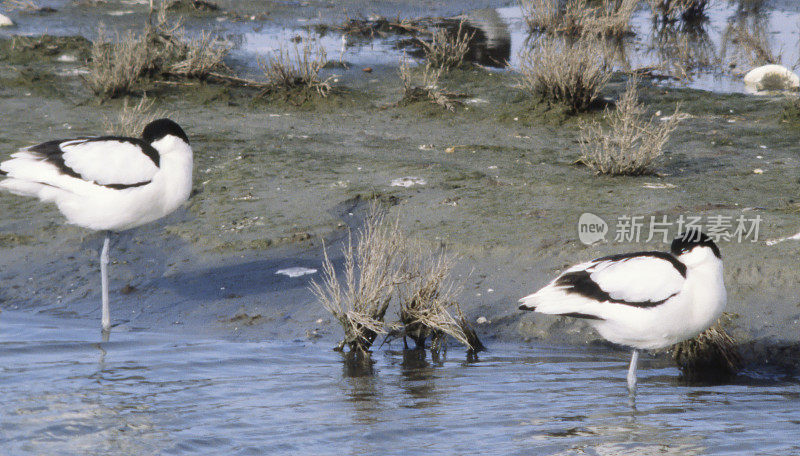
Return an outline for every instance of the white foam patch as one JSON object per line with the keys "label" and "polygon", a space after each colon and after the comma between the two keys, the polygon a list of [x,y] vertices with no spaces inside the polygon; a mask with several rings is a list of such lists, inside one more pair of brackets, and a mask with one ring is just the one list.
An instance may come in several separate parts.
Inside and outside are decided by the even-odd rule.
{"label": "white foam patch", "polygon": [[391,181],[390,186],[405,187],[411,187],[417,185],[423,186],[427,184],[426,180],[422,178],[411,176],[396,178]]}
{"label": "white foam patch", "polygon": [[291,278],[294,278],[317,273],[317,269],[300,267],[292,267],[283,269],[276,271],[275,275],[284,275]]}

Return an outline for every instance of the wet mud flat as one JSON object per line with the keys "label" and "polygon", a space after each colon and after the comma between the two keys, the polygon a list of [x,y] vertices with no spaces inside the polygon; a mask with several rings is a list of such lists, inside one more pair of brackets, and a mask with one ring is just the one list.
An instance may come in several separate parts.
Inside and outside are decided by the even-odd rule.
{"label": "wet mud flat", "polygon": [[[442,84],[466,95],[454,113],[424,101],[399,105],[400,79],[391,71],[366,74],[355,84],[336,86],[327,98],[291,93],[259,99],[253,90],[198,82],[155,85],[147,94],[189,133],[195,153],[195,191],[186,208],[157,223],[120,235],[112,249],[112,317],[124,328],[165,328],[248,338],[336,340],[339,329],[306,289],[314,274],[292,277],[277,272],[294,266],[319,270],[323,238],[334,253],[354,223],[349,215],[368,199],[381,198],[399,218],[404,231],[437,247],[444,246],[462,257],[457,272],[465,286],[460,301],[469,319],[487,318],[477,329],[487,340],[581,344],[600,343],[597,335],[579,321],[520,313],[515,300],[543,285],[566,266],[610,253],[669,248],[657,238],[647,242],[610,242],[587,246],[578,241],[578,219],[588,211],[614,225],[620,217],[730,216],[760,217],[758,242],[721,242],[729,297],[729,331],[745,349],[746,359],[797,367],[800,315],[798,257],[800,241],[765,242],[790,237],[800,231],[799,180],[800,126],[781,119],[786,96],[725,94],[643,85],[642,100],[651,112],[671,113],[678,101],[687,117],[673,135],[655,177],[599,177],[574,162],[580,157],[577,132],[580,121],[600,117],[600,109],[574,117],[558,107],[532,101],[519,91],[514,74],[473,67],[445,75]],[[63,225],[55,207],[0,193],[0,307],[99,319],[98,234]],[[19,52],[5,39],[0,70],[0,110],[5,116],[0,138],[5,154],[36,141],[101,132],[103,118],[120,110],[121,100],[98,103],[80,79],[87,43],[70,39]],[[605,99],[614,100],[625,86],[619,74],[603,92]],[[73,61],[58,58],[66,54],[79,56]]]}

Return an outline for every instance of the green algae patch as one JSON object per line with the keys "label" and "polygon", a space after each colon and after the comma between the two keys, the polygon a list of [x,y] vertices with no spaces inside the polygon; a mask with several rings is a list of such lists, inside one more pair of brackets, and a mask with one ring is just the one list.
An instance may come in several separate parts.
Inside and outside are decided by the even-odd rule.
{"label": "green algae patch", "polygon": [[537,125],[562,125],[568,122],[574,118],[569,107],[565,105],[554,103],[523,97],[512,102],[499,105],[495,109],[495,116],[498,122],[506,124],[515,124],[529,127]]}
{"label": "green algae patch", "polygon": [[0,39],[0,61],[17,65],[23,65],[40,63],[44,60],[54,60],[67,55],[67,59],[82,62],[86,61],[90,56],[92,44],[88,39],[80,36],[64,36],[40,35],[38,36],[14,36],[10,38]]}
{"label": "green algae patch", "polygon": [[0,248],[9,248],[18,246],[23,245],[28,245],[33,244],[35,240],[33,236],[24,235],[16,233],[0,233]]}

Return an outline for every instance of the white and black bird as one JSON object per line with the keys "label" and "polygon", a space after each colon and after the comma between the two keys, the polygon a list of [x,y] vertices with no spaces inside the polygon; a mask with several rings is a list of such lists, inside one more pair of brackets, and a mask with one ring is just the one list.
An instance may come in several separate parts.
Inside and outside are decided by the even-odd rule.
{"label": "white and black bird", "polygon": [[612,255],[576,265],[568,269],[547,285],[535,293],[520,299],[520,309],[585,319],[606,339],[617,344],[632,347],[633,351],[627,378],[629,390],[635,391],[638,350],[663,348],[698,335],[718,319],[726,305],[726,292],[723,279],[723,266],[719,248],[708,236],[698,230],[688,230],[672,241],[670,253],[654,251]]}
{"label": "white and black bird", "polygon": [[178,124],[169,119],[158,119],[145,126],[141,138],[110,136],[86,137],[64,140],[55,140],[24,148],[12,154],[10,159],[0,163],[0,188],[19,195],[38,197],[42,202],[54,202],[69,223],[93,230],[106,231],[102,252],[100,257],[102,293],[102,328],[107,331],[111,326],[108,302],[108,279],[107,272],[109,241],[109,232],[117,232],[140,226],[168,215],[188,199],[192,186],[193,153],[186,134]]}

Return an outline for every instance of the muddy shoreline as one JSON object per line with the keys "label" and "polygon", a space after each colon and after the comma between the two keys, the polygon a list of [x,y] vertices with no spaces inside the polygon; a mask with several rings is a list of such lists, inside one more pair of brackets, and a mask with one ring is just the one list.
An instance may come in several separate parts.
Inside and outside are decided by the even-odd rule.
{"label": "muddy shoreline", "polygon": [[[112,249],[112,317],[122,324],[115,330],[160,329],[247,339],[337,339],[340,330],[306,289],[310,276],[295,278],[276,275],[276,270],[295,266],[319,269],[323,238],[333,253],[354,222],[348,218],[357,198],[393,198],[390,214],[399,216],[402,230],[435,246],[443,245],[463,259],[455,272],[463,279],[462,308],[472,321],[483,316],[490,322],[476,327],[486,342],[599,344],[599,336],[579,321],[518,312],[515,300],[545,284],[565,266],[613,252],[668,249],[662,242],[581,244],[576,221],[586,211],[612,222],[621,216],[760,216],[759,242],[722,242],[731,320],[728,328],[752,363],[779,363],[797,371],[800,361],[799,240],[788,240],[769,246],[765,241],[795,235],[800,229],[800,126],[780,120],[785,96],[724,95],[644,84],[642,100],[651,112],[671,113],[677,101],[688,115],[671,139],[657,176],[601,178],[573,163],[580,155],[577,140],[578,120],[600,117],[600,111],[569,117],[559,108],[534,104],[518,91],[514,74],[475,67],[445,76],[444,84],[466,94],[467,103],[452,113],[425,102],[399,106],[400,83],[395,72],[371,74],[352,86],[339,85],[329,97],[255,99],[252,90],[198,82],[156,85],[147,95],[187,130],[195,151],[195,194],[184,209],[157,223],[120,235]],[[98,234],[64,225],[55,208],[3,193],[0,198],[0,307],[99,320]],[[4,156],[35,141],[102,132],[102,121],[121,107],[120,99],[99,104],[81,81],[85,44],[76,39],[20,57],[3,38],[0,66],[0,110],[5,120],[0,136]],[[624,88],[624,77],[618,74],[602,94],[611,101]],[[409,187],[391,186],[393,179],[417,177],[426,183]],[[80,57],[72,63],[57,59],[66,53]]]}

